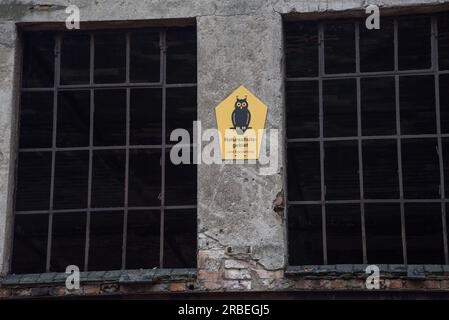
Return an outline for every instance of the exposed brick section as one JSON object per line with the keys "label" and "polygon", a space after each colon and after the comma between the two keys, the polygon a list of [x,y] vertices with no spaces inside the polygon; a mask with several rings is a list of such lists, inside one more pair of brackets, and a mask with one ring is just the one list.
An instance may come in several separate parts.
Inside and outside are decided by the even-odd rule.
{"label": "exposed brick section", "polygon": [[238,280],[247,280],[251,279],[251,275],[249,271],[245,269],[241,270],[238,270],[233,269],[229,270],[226,270],[225,273],[225,279]]}
{"label": "exposed brick section", "polygon": [[13,290],[12,292],[12,296],[21,297],[27,297],[31,296],[31,288],[20,288],[16,290]]}
{"label": "exposed brick section", "polygon": [[395,279],[388,279],[382,282],[381,281],[381,286],[385,289],[402,289],[403,287],[403,280]]}
{"label": "exposed brick section", "polygon": [[[51,286],[34,286],[30,285],[26,287],[0,287],[0,299],[6,299],[11,298],[15,299],[24,298],[49,297],[79,297],[140,294],[174,292],[187,292],[234,291],[239,292],[253,290],[310,290],[314,291],[323,290],[367,290],[365,284],[366,279],[362,277],[353,277],[301,278],[295,279],[277,278],[281,273],[277,271],[256,272],[248,269],[230,269],[223,273],[202,271],[198,275],[198,279],[194,281],[168,281],[149,284],[123,284],[115,283],[103,284],[97,283],[81,284],[80,290],[67,290],[63,285]],[[444,290],[449,291],[449,278],[441,277],[420,281],[403,278],[393,278],[381,279],[380,284],[382,290],[400,291],[405,290],[435,291]],[[232,277],[238,277],[243,278],[247,277],[249,272],[252,277],[251,279],[228,279],[224,277],[231,271]],[[258,274],[265,276],[273,276],[270,278],[258,278]]]}
{"label": "exposed brick section", "polygon": [[187,290],[187,286],[186,283],[171,283],[169,287],[169,290],[172,292],[183,292]]}
{"label": "exposed brick section", "polygon": [[206,267],[206,261],[208,257],[206,252],[202,250],[198,252],[198,268],[201,269],[205,269]]}
{"label": "exposed brick section", "polygon": [[198,269],[200,270],[217,271],[221,268],[223,255],[224,255],[224,251],[222,250],[200,250],[198,254]]}
{"label": "exposed brick section", "polygon": [[7,297],[11,296],[11,292],[12,290],[8,288],[0,288],[0,300],[3,297]]}
{"label": "exposed brick section", "polygon": [[424,281],[424,288],[429,289],[440,289],[440,281],[429,280],[425,280],[427,281]]}
{"label": "exposed brick section", "polygon": [[100,289],[99,286],[95,285],[87,285],[82,288],[84,294],[87,295],[98,295],[100,293]]}
{"label": "exposed brick section", "polygon": [[[4,286],[0,288],[0,299],[11,298],[60,297],[79,297],[146,294],[156,293],[210,292],[272,291],[293,291],[297,290],[314,291],[324,290],[328,291],[361,290],[366,290],[366,279],[365,266],[328,266],[300,267],[293,269],[297,272],[292,274],[291,270],[270,270],[266,268],[244,250],[230,253],[224,249],[200,250],[198,257],[198,270],[193,272],[188,270],[153,270],[124,272],[94,273],[83,275],[80,290],[70,291],[66,289],[63,281],[55,282],[62,279],[60,275],[31,275],[23,277],[7,277]],[[380,286],[382,290],[400,291],[405,290],[433,291],[444,290],[449,291],[449,276],[445,273],[444,268],[432,268],[439,272],[427,274],[424,280],[407,278],[406,269],[395,266],[386,266],[387,270],[396,270],[391,273],[381,270]],[[32,283],[33,279],[43,283]]]}
{"label": "exposed brick section", "polygon": [[49,295],[50,288],[46,287],[39,287],[35,288],[32,288],[30,292],[31,294],[31,296],[36,296],[40,297],[41,296],[45,296]]}
{"label": "exposed brick section", "polygon": [[302,279],[294,282],[294,288],[299,289],[313,289],[320,288],[320,280],[316,279]]}
{"label": "exposed brick section", "polygon": [[[304,290],[346,290],[351,289],[366,290],[365,279],[361,278],[345,279],[337,279],[323,279],[319,280],[315,279],[299,279],[294,281],[294,288]],[[380,279],[380,288],[386,290],[421,290],[425,291],[432,290],[445,290],[449,291],[449,280],[439,279],[429,279],[424,281],[420,281],[404,279]]]}
{"label": "exposed brick section", "polygon": [[122,285],[120,288],[120,293],[127,294],[140,294],[158,292],[165,292],[169,291],[169,284],[167,283],[157,283],[155,284],[151,284],[135,285],[137,284],[129,285]]}
{"label": "exposed brick section", "polygon": [[346,288],[351,289],[365,289],[366,287],[366,283],[364,279],[351,279],[347,281],[346,282]]}
{"label": "exposed brick section", "polygon": [[226,259],[225,262],[225,268],[228,269],[244,269],[248,267],[248,264],[238,260]]}
{"label": "exposed brick section", "polygon": [[442,289],[449,290],[449,280],[444,280],[440,281],[440,288]]}
{"label": "exposed brick section", "polygon": [[[282,270],[270,270],[265,267],[244,250],[234,250],[230,254],[225,247],[221,250],[201,250],[198,256],[198,270],[141,270],[83,274],[80,289],[70,291],[65,288],[63,275],[28,275],[21,277],[6,277],[3,287],[0,287],[0,299],[11,298],[62,297],[82,297],[120,295],[129,295],[157,293],[209,292],[276,291],[325,291],[366,290],[366,279],[365,266],[361,265],[347,266],[324,266],[298,267],[292,272],[290,268],[286,271]],[[436,291],[445,290],[449,292],[449,276],[445,273],[444,268],[431,268],[436,272],[430,273],[430,268],[424,279],[408,278],[405,269],[398,266],[385,266],[381,270],[380,288],[383,290],[398,291],[416,290],[421,291]],[[384,271],[395,269],[390,273]]]}
{"label": "exposed brick section", "polygon": [[247,281],[231,280],[225,280],[223,283],[223,288],[226,290],[232,290],[230,291],[237,290],[251,290],[251,281]]}
{"label": "exposed brick section", "polygon": [[107,294],[111,294],[119,292],[120,285],[118,284],[108,284],[104,285],[101,285],[101,292]]}
{"label": "exposed brick section", "polygon": [[273,272],[267,271],[263,269],[257,269],[253,271],[256,273],[256,274],[258,278],[263,279],[273,279],[274,277]]}
{"label": "exposed brick section", "polygon": [[269,271],[262,269],[255,269],[253,270],[259,279],[274,279],[279,280],[284,278],[284,272],[283,270],[273,271]]}
{"label": "exposed brick section", "polygon": [[424,281],[417,281],[414,280],[410,281],[406,281],[405,284],[404,288],[409,289],[417,290],[425,288],[424,287]]}
{"label": "exposed brick section", "polygon": [[198,273],[198,279],[200,280],[209,282],[210,281],[217,281],[219,278],[219,272],[213,271],[200,270]]}
{"label": "exposed brick section", "polygon": [[207,290],[211,290],[213,291],[221,289],[223,285],[222,286],[222,282],[205,282],[204,284],[204,288]]}
{"label": "exposed brick section", "polygon": [[347,286],[346,285],[347,282],[343,280],[339,279],[332,281],[332,285],[333,289],[343,289]]}

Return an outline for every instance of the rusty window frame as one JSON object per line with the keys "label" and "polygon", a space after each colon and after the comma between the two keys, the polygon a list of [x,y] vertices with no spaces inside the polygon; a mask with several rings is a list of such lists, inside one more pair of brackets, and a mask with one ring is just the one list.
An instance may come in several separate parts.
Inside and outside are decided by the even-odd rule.
{"label": "rusty window frame", "polygon": [[[446,222],[446,206],[449,202],[449,198],[445,197],[444,165],[443,160],[443,138],[449,138],[449,133],[442,133],[440,109],[440,75],[449,74],[449,70],[439,70],[438,37],[438,14],[426,14],[421,16],[430,17],[430,41],[431,47],[430,58],[431,65],[429,69],[407,70],[399,70],[398,43],[398,19],[405,16],[393,16],[394,26],[394,71],[380,71],[360,72],[360,48],[359,43],[360,25],[363,20],[355,18],[350,18],[334,20],[320,20],[316,21],[304,20],[305,23],[312,22],[318,26],[318,76],[288,77],[286,73],[284,78],[285,84],[297,82],[317,81],[319,90],[319,137],[313,138],[287,138],[287,122],[283,121],[286,128],[284,135],[285,165],[288,169],[287,153],[290,144],[300,142],[319,142],[320,182],[320,190],[321,196],[320,200],[302,201],[290,201],[288,197],[288,173],[284,181],[287,223],[288,225],[288,208],[293,205],[320,205],[321,209],[323,265],[328,265],[326,230],[326,204],[360,204],[361,231],[363,259],[363,264],[368,264],[367,253],[365,222],[365,204],[379,204],[398,203],[400,207],[403,265],[409,265],[407,258],[407,246],[405,224],[405,203],[439,203],[441,208],[441,214],[444,255],[444,265],[449,265],[448,240],[448,232]],[[412,138],[433,138],[437,140],[440,187],[440,199],[404,199],[403,166],[401,144],[402,139],[409,139]],[[435,81],[436,133],[432,134],[401,134],[399,92],[399,77],[406,75],[432,75]],[[399,183],[399,199],[364,199],[362,141],[375,140],[396,140]],[[394,78],[395,90],[396,134],[392,135],[362,135],[361,118],[361,79],[364,78],[388,76]],[[358,173],[360,198],[347,200],[326,200],[326,191],[324,167],[324,145],[325,141],[356,141],[358,152]],[[324,137],[323,104],[323,80],[355,79],[357,87],[357,136]],[[348,23],[352,22],[354,26],[355,46],[355,72],[349,73],[337,73],[329,74],[325,73],[324,48],[324,26],[328,23],[340,23]],[[298,22],[292,19],[284,22],[284,26]],[[287,260],[292,270],[296,267]]]}
{"label": "rusty window frame", "polygon": [[[48,210],[36,210],[18,211],[14,209],[14,216],[21,215],[48,214],[49,218],[48,225],[48,235],[46,253],[46,273],[50,272],[51,263],[53,213],[63,213],[86,212],[86,235],[84,262],[84,266],[79,268],[83,271],[89,271],[89,250],[90,218],[92,212],[117,211],[123,211],[124,215],[121,266],[121,270],[127,270],[126,261],[127,220],[129,211],[160,210],[160,228],[159,268],[164,269],[164,219],[166,210],[179,210],[188,209],[197,210],[197,198],[192,199],[192,205],[169,205],[165,203],[167,152],[176,144],[167,142],[166,127],[167,121],[166,117],[167,111],[166,101],[168,88],[197,88],[197,81],[189,83],[167,83],[167,47],[166,42],[167,32],[171,27],[158,28],[150,27],[137,29],[133,28],[112,30],[108,29],[91,30],[86,32],[90,37],[90,51],[89,84],[81,84],[62,85],[60,80],[61,66],[61,48],[63,32],[52,32],[55,44],[54,49],[54,84],[50,87],[21,87],[19,92],[53,92],[53,107],[52,146],[48,148],[18,148],[16,153],[41,152],[51,152],[51,173],[50,196],[50,206]],[[53,203],[55,172],[55,156],[57,151],[89,151],[88,190],[87,208],[71,209],[53,209]],[[124,207],[95,208],[91,206],[92,190],[92,179],[93,153],[97,150],[126,150],[124,194]],[[126,144],[121,146],[93,146],[94,89],[126,89]],[[160,206],[146,206],[134,207],[128,206],[128,187],[130,151],[136,149],[161,149],[161,169]],[[58,92],[85,90],[90,92],[90,111],[89,146],[83,147],[56,147],[57,126]],[[145,88],[158,88],[162,90],[162,127],[161,144],[137,145],[130,145],[130,103],[131,89],[143,89]],[[119,32],[126,36],[126,80],[122,83],[94,84],[95,35],[112,33]],[[133,32],[141,32],[144,31],[157,32],[159,36],[160,61],[159,82],[130,82],[130,58],[131,36]],[[16,158],[16,177],[19,166]],[[28,32],[37,32],[36,29]]]}

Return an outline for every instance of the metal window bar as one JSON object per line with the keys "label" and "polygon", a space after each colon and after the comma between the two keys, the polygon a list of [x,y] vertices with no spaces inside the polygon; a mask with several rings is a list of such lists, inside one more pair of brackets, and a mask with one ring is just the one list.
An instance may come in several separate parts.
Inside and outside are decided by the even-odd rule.
{"label": "metal window bar", "polygon": [[[54,193],[55,159],[56,161],[56,151],[52,149],[51,162],[51,172],[50,189],[49,212],[48,234],[47,243],[46,269],[46,273],[50,271],[52,242],[53,211]],[[55,38],[54,57],[55,68],[54,77],[54,87],[58,87],[60,80],[60,71],[59,67],[60,63],[61,43],[61,36],[57,35]],[[57,124],[58,97],[58,93],[56,89],[53,92],[53,108],[52,131],[52,146],[55,150],[56,146]]]}
{"label": "metal window bar", "polygon": [[[89,271],[90,225],[92,212],[119,211],[124,211],[122,255],[122,269],[126,269],[127,227],[128,211],[160,210],[161,217],[160,228],[160,255],[159,268],[163,268],[164,258],[164,216],[166,210],[189,209],[197,209],[197,205],[165,205],[165,181],[166,151],[176,144],[166,142],[166,88],[181,88],[196,87],[198,83],[189,83],[167,84],[166,79],[166,29],[159,29],[160,47],[160,81],[156,83],[150,82],[130,83],[130,58],[131,36],[132,30],[126,31],[126,81],[122,83],[100,84],[94,83],[95,41],[95,32],[90,32],[90,50],[89,83],[78,85],[61,85],[60,81],[61,63],[61,46],[63,33],[55,33],[54,60],[54,82],[52,87],[45,87],[21,88],[21,92],[53,92],[53,111],[52,146],[48,148],[19,148],[17,152],[51,152],[50,206],[48,210],[38,210],[14,211],[15,215],[49,214],[46,256],[46,272],[51,272],[52,229],[54,213],[63,213],[86,212],[86,217],[84,266],[84,271]],[[56,151],[89,151],[87,208],[67,209],[54,210],[53,206]],[[124,207],[99,208],[92,207],[92,187],[93,153],[97,150],[126,150],[125,167]],[[160,206],[129,207],[128,196],[129,172],[129,152],[134,149],[161,149],[161,202]],[[56,141],[57,135],[58,93],[65,91],[73,91],[75,90],[88,90],[90,94],[90,107],[89,146],[83,147],[57,147]],[[94,146],[94,113],[95,105],[94,101],[95,89],[126,89],[126,144],[122,146]],[[162,143],[154,145],[130,145],[130,90],[137,88],[160,88],[162,92]],[[195,142],[189,145],[194,146]]]}
{"label": "metal window bar", "polygon": [[[401,228],[402,249],[403,253],[403,261],[404,265],[408,265],[407,254],[406,229],[405,228],[405,209],[404,200],[403,181],[402,158],[401,137],[400,114],[400,96],[399,75],[396,74],[394,77],[395,81],[395,100],[396,122],[396,132],[397,136],[396,139],[397,153],[398,171],[400,206]],[[399,68],[398,39],[398,26],[397,19],[394,19],[394,71],[398,72]]]}
{"label": "metal window bar", "polygon": [[[438,72],[439,68],[438,36],[438,25],[436,16],[432,16],[431,21],[431,29],[432,61],[432,68],[435,72],[434,80],[435,82],[435,96],[436,118],[437,139],[438,147],[438,157],[440,173],[440,195],[441,199],[445,201],[445,187],[444,172],[443,153],[442,140],[441,125],[440,102],[440,93],[439,79],[440,73]],[[444,247],[445,260],[445,264],[449,264],[448,243],[447,235],[446,218],[446,203],[443,201],[441,203],[442,223]]]}
{"label": "metal window bar", "polygon": [[162,83],[162,139],[161,162],[161,194],[160,229],[160,250],[159,263],[161,268],[163,268],[164,262],[164,246],[165,236],[164,232],[165,226],[165,180],[166,142],[166,32],[164,31],[160,36],[161,60],[160,75],[160,80]]}
{"label": "metal window bar", "polygon": [[402,70],[388,71],[366,72],[361,72],[334,74],[326,74],[320,77],[292,77],[286,78],[287,82],[314,81],[313,80],[317,81],[321,78],[328,80],[335,80],[349,78],[354,78],[360,76],[364,78],[377,77],[383,77],[399,75],[404,76],[423,75],[444,74],[449,74],[449,70],[443,70],[435,71],[431,69],[424,69],[420,70]]}
{"label": "metal window bar", "polygon": [[[408,264],[405,222],[405,203],[440,203],[441,207],[444,247],[445,264],[449,264],[448,243],[448,231],[446,227],[446,205],[449,201],[445,196],[442,138],[449,138],[449,134],[441,132],[441,126],[439,87],[439,75],[449,74],[449,70],[439,70],[438,61],[438,30],[437,15],[431,15],[431,68],[419,70],[399,70],[398,37],[398,18],[394,18],[394,71],[360,72],[360,49],[359,34],[360,20],[354,20],[356,51],[356,69],[354,73],[325,74],[324,68],[325,64],[324,49],[324,25],[329,22],[317,22],[318,28],[319,50],[318,76],[306,77],[285,77],[285,82],[317,81],[319,89],[318,103],[319,107],[319,136],[314,138],[291,138],[285,137],[287,150],[290,143],[299,142],[320,142],[320,166],[321,200],[311,201],[294,201],[286,199],[287,208],[291,205],[306,205],[310,204],[321,205],[322,213],[323,255],[324,265],[328,264],[327,253],[326,226],[326,204],[359,204],[361,212],[363,257],[363,263],[368,263],[369,258],[366,251],[366,236],[364,210],[364,203],[400,203],[401,225],[401,233],[404,265]],[[438,142],[438,156],[440,176],[440,199],[404,199],[402,151],[401,146],[402,140],[413,138],[426,139],[436,138]],[[399,77],[406,75],[433,75],[435,80],[435,99],[437,131],[435,134],[419,134],[405,135],[401,134],[400,119],[400,106]],[[383,140],[385,139],[396,140],[397,151],[399,199],[366,199],[364,194],[363,177],[363,163],[362,142],[366,140]],[[358,141],[359,179],[359,186],[360,198],[344,200],[326,200],[326,189],[324,177],[324,141]],[[363,136],[361,118],[361,91],[360,82],[361,78],[370,78],[373,77],[394,77],[395,84],[396,135],[373,135]],[[357,86],[357,136],[324,137],[323,130],[323,80],[333,80],[335,79],[355,79]]]}
{"label": "metal window bar", "polygon": [[[363,170],[362,142],[362,139],[358,139],[358,161],[359,167],[358,171],[359,175],[360,199],[361,223],[362,247],[363,263],[367,263],[367,248],[366,241],[365,218],[364,189]],[[361,79],[359,76],[356,78],[357,104],[357,134],[358,138],[362,136],[362,131],[361,98]],[[356,63],[356,72],[360,74],[360,42],[359,38],[360,30],[359,31],[360,24],[357,20],[354,24],[355,26],[355,41]]]}
{"label": "metal window bar", "polygon": [[[94,136],[93,137],[94,131],[94,90],[90,88],[90,113],[89,136],[89,157],[88,180],[88,197],[86,215],[86,235],[84,266],[84,271],[88,271],[89,254],[90,242],[90,227],[91,215],[92,193],[92,187],[93,165],[93,150],[90,148],[93,146]],[[91,34],[90,39],[90,60],[89,79],[89,83],[92,85],[94,81],[94,62],[95,54],[94,43],[95,41],[94,34]]]}
{"label": "metal window bar", "polygon": [[417,138],[421,139],[432,138],[437,138],[441,137],[444,138],[448,138],[449,134],[420,134],[406,135],[402,135],[396,134],[398,135],[390,135],[368,136],[352,136],[332,137],[318,138],[320,137],[314,138],[295,138],[287,139],[288,142],[316,142],[321,140],[326,141],[337,141],[360,140],[381,140],[388,139],[386,140],[398,139],[402,140],[403,139],[410,139]]}
{"label": "metal window bar", "polygon": [[319,108],[319,118],[320,150],[320,174],[321,204],[322,224],[323,260],[324,264],[328,264],[327,251],[326,212],[326,204],[325,199],[326,189],[324,177],[324,156],[325,158],[324,149],[324,120],[323,97],[323,82],[322,77],[325,73],[324,66],[324,27],[321,23],[318,30],[319,34],[318,36],[319,42]]}

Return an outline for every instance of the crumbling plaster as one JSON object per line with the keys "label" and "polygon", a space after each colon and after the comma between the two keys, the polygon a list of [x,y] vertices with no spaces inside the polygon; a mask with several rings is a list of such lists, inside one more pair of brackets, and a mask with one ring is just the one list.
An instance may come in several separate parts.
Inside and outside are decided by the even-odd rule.
{"label": "crumbling plaster", "polygon": [[[68,4],[76,4],[81,10],[81,29],[84,22],[148,20],[159,19],[195,18],[198,32],[198,117],[205,129],[215,127],[214,107],[240,85],[244,85],[268,106],[267,128],[279,130],[279,146],[283,145],[284,116],[282,15],[292,13],[307,13],[361,10],[368,4],[376,4],[383,8],[444,4],[449,1],[392,0],[388,1],[322,0],[226,0],[222,1],[202,0],[134,0],[12,1],[2,0],[0,4],[0,271],[5,275],[8,271],[11,241],[11,208],[13,187],[16,124],[19,62],[18,29],[16,24],[58,22],[63,23],[67,16],[65,9]],[[235,282],[229,283],[229,288],[240,289],[239,284],[243,283],[243,289],[261,288],[247,283],[255,278],[279,277],[278,271],[283,270],[286,264],[285,222],[282,215],[273,210],[273,202],[284,187],[283,148],[279,148],[279,167],[276,173],[270,176],[260,176],[258,165],[200,165],[198,172],[199,267],[213,276],[225,270],[224,264],[231,259],[244,263],[242,269],[251,268],[250,279],[242,272],[235,276]],[[232,282],[233,274],[228,272],[227,278]],[[260,275],[262,269],[273,273]]]}

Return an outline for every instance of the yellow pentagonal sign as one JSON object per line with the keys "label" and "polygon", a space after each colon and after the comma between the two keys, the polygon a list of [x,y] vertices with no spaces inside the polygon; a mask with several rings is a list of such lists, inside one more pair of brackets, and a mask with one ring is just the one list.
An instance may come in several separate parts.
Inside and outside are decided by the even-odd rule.
{"label": "yellow pentagonal sign", "polygon": [[242,85],[231,94],[217,106],[215,110],[218,129],[220,136],[220,142],[221,156],[223,160],[259,160],[260,152],[263,137],[268,107],[247,89]]}

